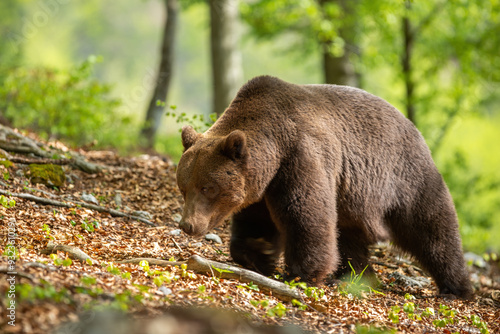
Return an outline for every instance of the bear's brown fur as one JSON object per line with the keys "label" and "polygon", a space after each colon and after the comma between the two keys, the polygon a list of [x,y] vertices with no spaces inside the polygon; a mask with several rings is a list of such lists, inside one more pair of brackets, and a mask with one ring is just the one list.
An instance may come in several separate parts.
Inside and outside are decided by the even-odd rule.
{"label": "bear's brown fur", "polygon": [[181,228],[190,235],[202,235],[232,215],[231,255],[236,262],[265,274],[272,273],[279,254],[284,251],[286,267],[290,277],[298,277],[312,284],[321,283],[327,274],[334,272],[338,277],[349,272],[348,261],[358,273],[368,264],[368,245],[389,236],[398,247],[414,256],[434,278],[441,293],[467,298],[473,294],[464,263],[456,214],[450,194],[432,159],[424,139],[412,123],[387,102],[360,89],[331,85],[294,85],[273,77],[263,76],[252,79],[243,86],[226,111],[206,133],[198,134],[189,126],[183,128],[182,139],[185,150],[178,165],[177,178],[185,203]]}

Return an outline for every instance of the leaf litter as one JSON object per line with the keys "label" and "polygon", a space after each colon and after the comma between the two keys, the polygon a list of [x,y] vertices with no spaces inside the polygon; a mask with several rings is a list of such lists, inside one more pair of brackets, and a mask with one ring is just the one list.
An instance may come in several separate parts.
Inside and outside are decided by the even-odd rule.
{"label": "leaf litter", "polygon": [[[489,271],[471,267],[476,293],[475,301],[453,300],[435,297],[437,291],[434,283],[424,287],[400,286],[390,274],[396,271],[402,275],[429,278],[415,263],[401,258],[389,247],[381,245],[372,248],[372,264],[382,285],[376,292],[366,291],[357,296],[345,290],[345,285],[324,286],[324,296],[304,300],[301,308],[267,295],[236,280],[219,279],[215,271],[213,277],[191,273],[180,266],[162,267],[146,264],[118,264],[113,261],[134,258],[153,258],[185,262],[193,253],[218,262],[233,263],[229,253],[229,222],[211,231],[221,238],[222,245],[204,238],[194,239],[176,231],[183,200],[175,183],[175,166],[168,158],[155,156],[122,157],[111,151],[79,151],[90,161],[111,167],[97,174],[88,174],[64,165],[68,182],[61,188],[52,188],[39,184],[33,186],[21,171],[27,167],[20,164],[1,168],[12,176],[0,184],[8,192],[29,193],[40,197],[81,201],[83,194],[90,194],[104,207],[130,213],[140,211],[158,226],[152,227],[126,217],[113,217],[109,214],[77,206],[68,208],[39,204],[25,199],[13,198],[15,206],[0,206],[1,259],[0,266],[0,306],[1,310],[0,333],[47,333],[83,322],[86,314],[105,314],[110,310],[118,312],[126,321],[132,321],[129,330],[140,324],[168,326],[170,317],[186,318],[195,334],[197,326],[205,329],[214,318],[213,311],[228,324],[243,322],[252,328],[292,325],[312,333],[386,332],[421,333],[483,333],[485,328],[491,333],[500,333],[500,272],[498,259],[489,261]],[[8,227],[14,224],[17,234],[14,244],[18,258],[15,264],[16,277],[15,326],[8,325],[7,308],[13,298],[9,298]],[[91,262],[69,261],[67,253],[41,254],[49,243],[76,247],[92,258]],[[213,333],[236,333],[235,327],[219,325]],[[408,311],[408,303],[415,303],[414,313]],[[202,322],[200,318],[204,313],[200,309],[209,311]],[[226,317],[224,310],[237,313]],[[424,310],[433,310],[434,314],[427,316]],[[408,301],[408,293],[417,298]],[[182,316],[181,309],[191,314]]]}

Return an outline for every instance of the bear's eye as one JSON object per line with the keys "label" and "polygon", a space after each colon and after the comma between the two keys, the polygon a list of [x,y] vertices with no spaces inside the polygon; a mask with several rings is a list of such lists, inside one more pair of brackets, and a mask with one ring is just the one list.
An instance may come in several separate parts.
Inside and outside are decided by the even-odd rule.
{"label": "bear's eye", "polygon": [[202,187],[201,189],[201,193],[204,195],[208,194],[209,192],[209,188],[207,187]]}
{"label": "bear's eye", "polygon": [[218,187],[216,186],[205,186],[207,187],[202,187],[200,190],[201,194],[206,197],[211,199],[215,198],[218,194]]}

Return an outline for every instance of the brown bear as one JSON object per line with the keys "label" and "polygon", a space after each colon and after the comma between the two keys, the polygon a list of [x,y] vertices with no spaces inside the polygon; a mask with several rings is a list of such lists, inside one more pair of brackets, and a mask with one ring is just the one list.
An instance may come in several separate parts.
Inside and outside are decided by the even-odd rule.
{"label": "brown bear", "polygon": [[188,125],[182,129],[182,142],[185,149],[178,165],[177,182],[185,201],[181,227],[189,235],[202,235],[232,215],[231,255],[235,262],[269,276],[275,268],[276,261],[283,250],[288,277],[299,277],[310,284],[321,284],[329,272],[341,277],[350,271],[349,261],[358,273],[368,265],[368,245],[388,237],[402,250],[414,256],[435,280],[441,294],[451,294],[464,298],[472,297],[472,289],[464,262],[456,213],[449,191],[435,165],[423,137],[411,122],[387,102],[362,90],[346,86],[326,85],[295,85],[270,76],[260,76],[251,80],[242,87],[228,108],[209,130],[201,134]]}

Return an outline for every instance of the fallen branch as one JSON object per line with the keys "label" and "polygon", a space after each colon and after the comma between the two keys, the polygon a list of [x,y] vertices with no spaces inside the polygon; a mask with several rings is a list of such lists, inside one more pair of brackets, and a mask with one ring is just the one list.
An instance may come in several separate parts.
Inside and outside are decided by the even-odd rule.
{"label": "fallen branch", "polygon": [[62,165],[66,165],[73,164],[74,163],[73,159],[59,159],[39,158],[41,159],[34,158],[11,156],[8,160],[15,163],[24,164],[28,165],[31,164],[45,164]]}
{"label": "fallen branch", "polygon": [[138,264],[142,261],[148,261],[149,265],[166,266],[172,266],[186,264],[188,269],[200,274],[212,276],[224,279],[235,279],[247,284],[251,282],[258,285],[260,290],[268,294],[272,295],[281,300],[290,302],[294,299],[303,300],[302,296],[299,290],[290,288],[288,285],[264,276],[253,271],[223,263],[206,259],[197,255],[193,255],[185,262],[175,262],[150,258],[137,258],[120,261],[115,261],[115,263],[122,263]]}
{"label": "fallen branch", "polygon": [[[0,133],[4,134],[0,140],[0,148],[6,151],[26,154],[31,153],[35,155],[48,160],[52,160],[53,152],[40,148],[39,143],[21,134],[16,132],[12,129],[4,126],[0,124]],[[93,174],[102,171],[106,167],[89,162],[81,155],[75,152],[71,152],[72,158],[67,160],[69,160],[68,164],[85,172]],[[17,139],[17,143],[13,143],[9,141],[4,140],[3,137],[8,138],[13,138]],[[65,159],[58,159],[57,162],[67,161]]]}
{"label": "fallen branch", "polygon": [[15,271],[14,272],[7,267],[9,266],[0,266],[0,273],[12,276],[15,276],[25,278],[31,281],[34,281],[35,279],[34,277],[28,274],[23,272]]}
{"label": "fallen branch", "polygon": [[113,261],[114,263],[121,264],[139,264],[143,261],[147,261],[149,265],[154,265],[163,267],[172,266],[179,266],[188,262],[184,261],[172,261],[164,260],[153,258],[131,258],[133,259],[128,259],[117,261]]}
{"label": "fallen branch", "polygon": [[15,193],[7,191],[0,189],[0,194],[8,196],[16,197],[25,199],[36,202],[41,204],[58,206],[60,207],[73,208],[79,206],[101,212],[109,213],[111,216],[118,217],[124,217],[142,222],[151,226],[156,226],[156,224],[148,220],[141,217],[136,216],[127,214],[118,210],[110,209],[100,206],[88,203],[76,201],[67,202],[63,202],[56,200],[35,196],[30,194],[22,193]]}
{"label": "fallen branch", "polygon": [[57,245],[50,243],[49,243],[45,249],[40,250],[41,255],[42,254],[50,254],[55,253],[58,251],[67,252],[70,258],[78,260],[85,263],[89,260],[93,263],[94,261],[91,257],[77,247],[68,245]]}

